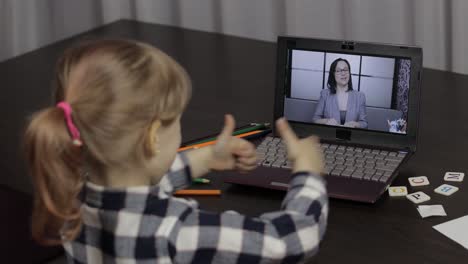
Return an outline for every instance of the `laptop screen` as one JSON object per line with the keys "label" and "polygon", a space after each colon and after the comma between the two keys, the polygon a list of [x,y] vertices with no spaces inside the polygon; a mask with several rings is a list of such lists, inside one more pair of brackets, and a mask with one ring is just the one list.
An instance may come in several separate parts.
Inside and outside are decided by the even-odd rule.
{"label": "laptop screen", "polygon": [[409,97],[411,70],[411,58],[362,54],[357,53],[335,52],[289,48],[288,53],[285,90],[283,114],[289,121],[327,126],[364,130],[406,135],[408,125]]}

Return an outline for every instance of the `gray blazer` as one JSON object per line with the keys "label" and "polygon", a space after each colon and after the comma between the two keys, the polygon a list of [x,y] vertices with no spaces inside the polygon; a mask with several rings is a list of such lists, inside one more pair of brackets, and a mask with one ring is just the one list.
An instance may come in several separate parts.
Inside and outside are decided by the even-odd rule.
{"label": "gray blazer", "polygon": [[[367,124],[366,101],[364,93],[357,91],[353,90],[348,92],[349,93],[348,97],[346,117],[345,122],[354,121],[358,122],[360,124],[360,128],[367,128],[368,124]],[[329,89],[322,89],[319,100],[313,117],[313,121],[315,122],[319,119],[326,118],[332,118],[336,120],[339,125],[340,123],[340,112],[338,107],[337,96],[336,94],[331,94]]]}

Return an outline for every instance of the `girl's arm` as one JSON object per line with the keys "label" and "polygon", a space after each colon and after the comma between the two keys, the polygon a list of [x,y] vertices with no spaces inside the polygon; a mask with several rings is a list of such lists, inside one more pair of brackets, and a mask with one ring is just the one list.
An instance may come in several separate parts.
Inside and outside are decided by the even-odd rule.
{"label": "girl's arm", "polygon": [[289,190],[282,204],[280,211],[268,213],[255,218],[249,217],[230,211],[219,214],[204,211],[192,208],[183,213],[170,236],[171,259],[176,263],[240,263],[296,263],[301,262],[317,253],[320,242],[325,232],[328,214],[328,201],[323,178],[319,175],[311,174],[307,172],[296,172],[292,177]]}

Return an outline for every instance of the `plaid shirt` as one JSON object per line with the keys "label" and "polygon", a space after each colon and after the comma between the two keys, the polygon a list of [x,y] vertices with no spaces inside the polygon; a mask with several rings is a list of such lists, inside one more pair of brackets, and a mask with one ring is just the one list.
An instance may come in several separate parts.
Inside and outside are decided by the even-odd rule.
{"label": "plaid shirt", "polygon": [[297,173],[292,176],[289,189],[283,202],[280,211],[263,214],[257,218],[252,218],[230,211],[219,213],[206,212],[199,209],[196,201],[171,196],[173,192],[191,184],[191,176],[186,157],[179,153],[167,174],[163,177],[158,185],[152,186],[121,188],[105,188],[88,182],[84,189],[84,201],[82,207],[83,226],[79,235],[74,241],[63,243],[69,263],[294,263],[303,261],[317,252],[319,243],[325,232],[328,210],[328,200],[323,177],[306,173]]}

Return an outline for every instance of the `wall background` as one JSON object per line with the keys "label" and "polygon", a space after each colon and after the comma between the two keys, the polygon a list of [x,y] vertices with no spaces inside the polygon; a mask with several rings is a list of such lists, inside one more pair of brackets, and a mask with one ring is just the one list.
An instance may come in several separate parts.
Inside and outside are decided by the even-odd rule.
{"label": "wall background", "polygon": [[425,67],[468,74],[468,31],[468,18],[465,14],[468,10],[468,1],[464,0],[285,0],[79,0],[0,0],[0,61],[10,58],[53,42],[113,21],[124,18],[183,27],[193,29],[227,34],[268,41],[276,41],[276,36],[280,34],[314,37],[391,43],[423,46]]}

